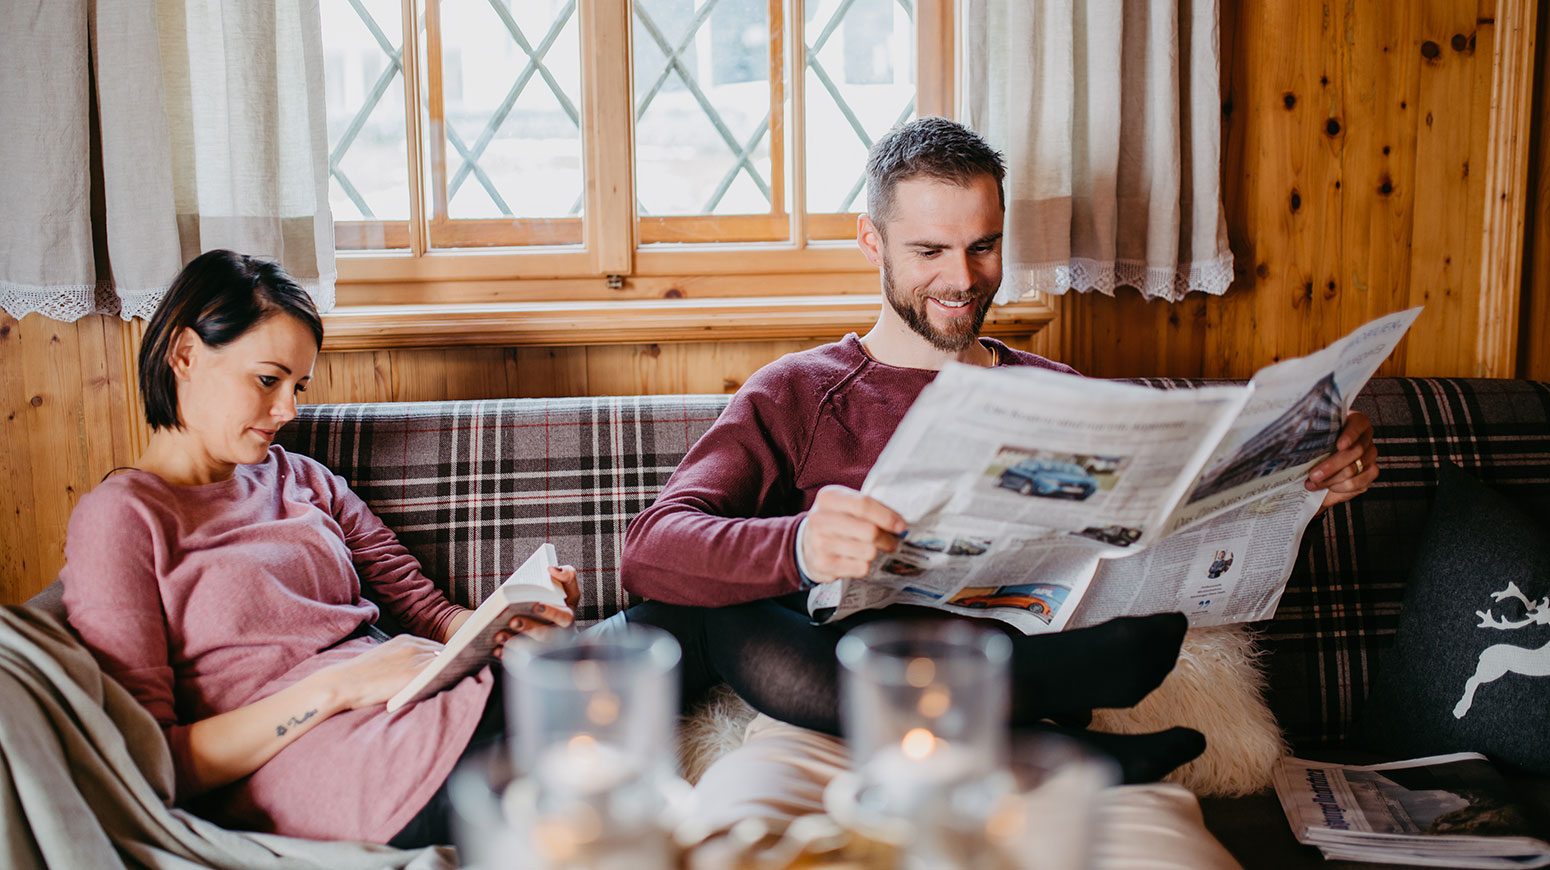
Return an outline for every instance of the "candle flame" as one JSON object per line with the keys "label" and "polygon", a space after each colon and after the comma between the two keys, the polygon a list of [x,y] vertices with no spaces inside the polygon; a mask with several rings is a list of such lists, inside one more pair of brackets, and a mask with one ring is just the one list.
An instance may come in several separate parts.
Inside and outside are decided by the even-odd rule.
{"label": "candle flame", "polygon": [[597,740],[592,735],[584,733],[578,733],[569,738],[567,745],[569,750],[576,753],[597,752]]}
{"label": "candle flame", "polygon": [[932,683],[935,677],[936,666],[933,660],[925,657],[918,657],[913,659],[906,665],[905,678],[909,685],[918,688],[922,688]]}
{"label": "candle flame", "polygon": [[942,686],[932,686],[923,691],[917,705],[919,713],[927,718],[936,719],[947,713],[951,706],[951,694],[948,689]]}
{"label": "candle flame", "polygon": [[930,755],[936,748],[936,739],[930,730],[923,728],[914,728],[906,733],[901,743],[901,750],[905,757],[915,760],[923,759]]}
{"label": "candle flame", "polygon": [[573,682],[576,687],[583,691],[593,691],[602,687],[602,671],[600,666],[596,661],[585,660],[575,662],[571,669]]}
{"label": "candle flame", "polygon": [[619,697],[612,692],[602,691],[593,695],[587,704],[586,711],[588,719],[593,723],[600,726],[605,726],[613,724],[619,716],[621,705]]}

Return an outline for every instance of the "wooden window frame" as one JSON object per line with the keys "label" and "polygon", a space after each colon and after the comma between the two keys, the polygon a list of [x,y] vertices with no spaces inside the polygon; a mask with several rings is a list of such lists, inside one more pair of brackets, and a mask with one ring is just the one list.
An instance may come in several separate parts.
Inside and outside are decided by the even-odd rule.
{"label": "wooden window frame", "polygon": [[[771,156],[778,173],[770,215],[642,219],[637,225],[635,212],[630,0],[586,0],[577,9],[583,46],[580,105],[585,187],[583,217],[525,221],[520,230],[536,245],[492,248],[480,230],[499,223],[509,236],[512,220],[436,222],[438,243],[451,234],[467,247],[431,249],[427,209],[444,216],[446,203],[432,203],[421,165],[445,172],[445,154],[426,156],[420,88],[406,87],[410,216],[406,222],[341,222],[340,238],[374,236],[401,249],[338,253],[337,307],[326,318],[325,351],[458,345],[567,345],[709,340],[826,339],[871,324],[881,304],[876,271],[853,241],[854,215],[807,215],[803,118],[805,70],[802,0],[767,0],[784,24],[772,45],[771,66],[801,71],[772,86]],[[916,114],[953,115],[955,0],[916,0]],[[406,83],[421,80],[421,56],[427,57],[429,75],[439,76],[439,46],[433,43],[422,56],[416,22],[423,7],[429,34],[440,32],[437,0],[403,0],[403,73]],[[995,309],[985,323],[987,334],[1028,335],[1054,319],[1049,301],[1037,299]],[[787,207],[783,149],[794,142]],[[755,242],[781,223],[785,223],[786,241]]]}

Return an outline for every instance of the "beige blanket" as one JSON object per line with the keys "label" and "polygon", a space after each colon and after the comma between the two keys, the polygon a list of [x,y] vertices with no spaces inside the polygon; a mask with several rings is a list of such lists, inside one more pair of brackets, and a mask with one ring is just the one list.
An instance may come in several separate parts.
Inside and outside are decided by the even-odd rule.
{"label": "beige blanket", "polygon": [[276,868],[447,870],[456,866],[451,849],[405,852],[374,844],[315,841],[232,831],[168,805],[173,783],[172,757],[158,724],[122,687],[101,672],[93,657],[54,617],[26,607],[0,608],[0,866],[11,868]]}

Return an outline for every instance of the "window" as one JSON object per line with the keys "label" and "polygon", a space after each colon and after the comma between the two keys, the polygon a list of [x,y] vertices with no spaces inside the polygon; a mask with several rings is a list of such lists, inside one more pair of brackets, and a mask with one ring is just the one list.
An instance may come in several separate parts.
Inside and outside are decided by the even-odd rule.
{"label": "window", "polygon": [[[331,184],[343,306],[412,306],[417,318],[462,304],[462,325],[446,331],[464,341],[539,343],[596,326],[604,312],[666,299],[715,300],[745,330],[730,337],[796,337],[802,328],[777,329],[777,321],[815,321],[875,302],[876,276],[854,246],[856,213],[865,207],[864,158],[875,137],[919,112],[951,114],[951,0],[325,0],[322,5]],[[330,333],[334,347],[423,343],[436,330],[390,335],[397,313],[375,310]],[[669,329],[682,304],[665,311],[642,308],[631,333],[660,337],[704,335],[681,319],[684,335]],[[526,306],[522,335],[500,326],[501,305]],[[833,299],[847,293],[868,294],[871,303]]]}

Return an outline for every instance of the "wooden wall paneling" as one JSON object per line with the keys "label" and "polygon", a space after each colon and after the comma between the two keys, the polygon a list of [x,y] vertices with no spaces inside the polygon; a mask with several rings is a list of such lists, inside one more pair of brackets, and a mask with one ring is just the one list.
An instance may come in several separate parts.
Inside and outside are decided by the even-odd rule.
{"label": "wooden wall paneling", "polygon": [[20,322],[6,317],[0,324],[5,341],[0,346],[0,396],[4,396],[6,445],[7,497],[0,561],[0,596],[6,603],[23,601],[51,581],[63,563],[63,547],[69,515],[82,495],[90,491],[109,469],[133,462],[127,382],[122,371],[125,328],[117,319],[93,315],[72,323],[52,321],[35,314]]}
{"label": "wooden wall paneling", "polygon": [[[1457,373],[1461,353],[1472,353],[1476,306],[1465,303],[1470,287],[1478,282],[1469,273],[1470,248],[1479,246],[1470,233],[1471,185],[1467,172],[1473,115],[1471,101],[1476,79],[1470,55],[1452,48],[1452,35],[1474,30],[1474,4],[1429,0],[1422,4],[1416,42],[1406,49],[1420,65],[1418,97],[1412,108],[1417,114],[1415,220],[1411,243],[1410,304],[1427,306],[1407,340],[1406,374],[1418,375]],[[1483,25],[1477,34],[1477,52],[1488,53],[1489,31]]]}
{"label": "wooden wall paneling", "polygon": [[361,352],[329,352],[320,354],[315,365],[313,377],[302,397],[306,404],[319,404],[356,401],[392,401],[392,367],[390,353],[385,351],[365,351]]}
{"label": "wooden wall paneling", "polygon": [[1537,24],[1536,80],[1537,86],[1534,134],[1529,166],[1530,186],[1525,245],[1526,251],[1520,322],[1519,376],[1550,381],[1550,42],[1550,15],[1540,15]]}
{"label": "wooden wall paneling", "polygon": [[512,348],[505,351],[508,389],[512,397],[554,397],[591,395],[588,384],[588,348],[579,346],[564,347],[530,347]]}
{"label": "wooden wall paneling", "polygon": [[[18,321],[0,312],[0,437],[5,449],[0,449],[0,474],[5,483],[0,489],[0,603],[20,603],[36,591],[33,576],[37,559],[34,548],[38,539],[32,478],[37,462],[33,453],[29,418],[38,411],[30,402],[22,372],[21,326]],[[28,326],[40,319],[34,316]]]}
{"label": "wooden wall paneling", "polygon": [[[1526,204],[1532,183],[1527,162],[1533,127],[1536,0],[1481,0],[1480,19],[1494,11],[1495,26],[1489,73],[1477,76],[1477,87],[1489,88],[1490,98],[1481,135],[1489,135],[1483,149],[1481,241],[1479,249],[1480,322],[1475,349],[1476,376],[1511,377],[1516,371],[1522,261],[1526,246],[1524,237]],[[1485,69],[1482,54],[1476,66]]]}
{"label": "wooden wall paneling", "polygon": [[[1343,267],[1339,281],[1339,333],[1343,335],[1374,318],[1409,306],[1410,245],[1415,201],[1415,149],[1420,65],[1413,33],[1417,25],[1415,5],[1358,3],[1347,6],[1342,13],[1344,62],[1341,73],[1346,82],[1345,146],[1341,167]],[[1403,369],[1406,345],[1402,343],[1380,369],[1380,374],[1399,374]]]}
{"label": "wooden wall paneling", "polygon": [[139,455],[131,439],[131,418],[143,419],[134,378],[125,371],[123,346],[128,337],[128,327],[119,318],[94,315],[78,322],[82,399],[78,436],[83,454],[82,467],[92,476],[85,494],[108,471],[118,466],[131,464]]}
{"label": "wooden wall paneling", "polygon": [[[1291,305],[1298,315],[1291,320],[1296,330],[1290,334],[1282,329],[1275,360],[1298,356],[1338,340],[1342,302],[1339,297],[1341,264],[1346,256],[1342,217],[1345,197],[1341,178],[1350,120],[1346,98],[1347,82],[1338,72],[1349,62],[1344,23],[1346,10],[1331,10],[1315,15],[1307,8],[1303,16],[1305,36],[1297,57],[1298,74],[1293,81],[1298,95],[1299,129],[1304,151],[1285,205],[1297,229],[1296,261],[1302,273],[1302,283],[1291,288]],[[1254,360],[1252,364],[1256,369],[1266,361]]]}
{"label": "wooden wall paneling", "polygon": [[771,341],[762,342],[671,344],[647,344],[623,346],[596,346],[587,348],[587,394],[594,396],[687,393],[734,393],[751,374],[767,363],[787,353],[815,346],[822,341]]}
{"label": "wooden wall paneling", "polygon": [[506,397],[510,395],[504,353],[501,348],[478,347],[474,348],[449,348],[444,354],[445,398],[449,400],[468,400]]}
{"label": "wooden wall paneling", "polygon": [[42,575],[55,573],[63,563],[63,548],[69,515],[80,495],[90,487],[84,485],[89,472],[84,468],[76,432],[81,400],[78,325],[31,315],[20,324],[21,373],[28,402],[27,425],[31,446],[31,486],[33,535],[22,543],[34,552],[29,580],[34,588],[41,588]]}
{"label": "wooden wall paneling", "polygon": [[417,349],[394,349],[388,354],[391,362],[393,401],[439,401],[447,398],[446,350]]}

